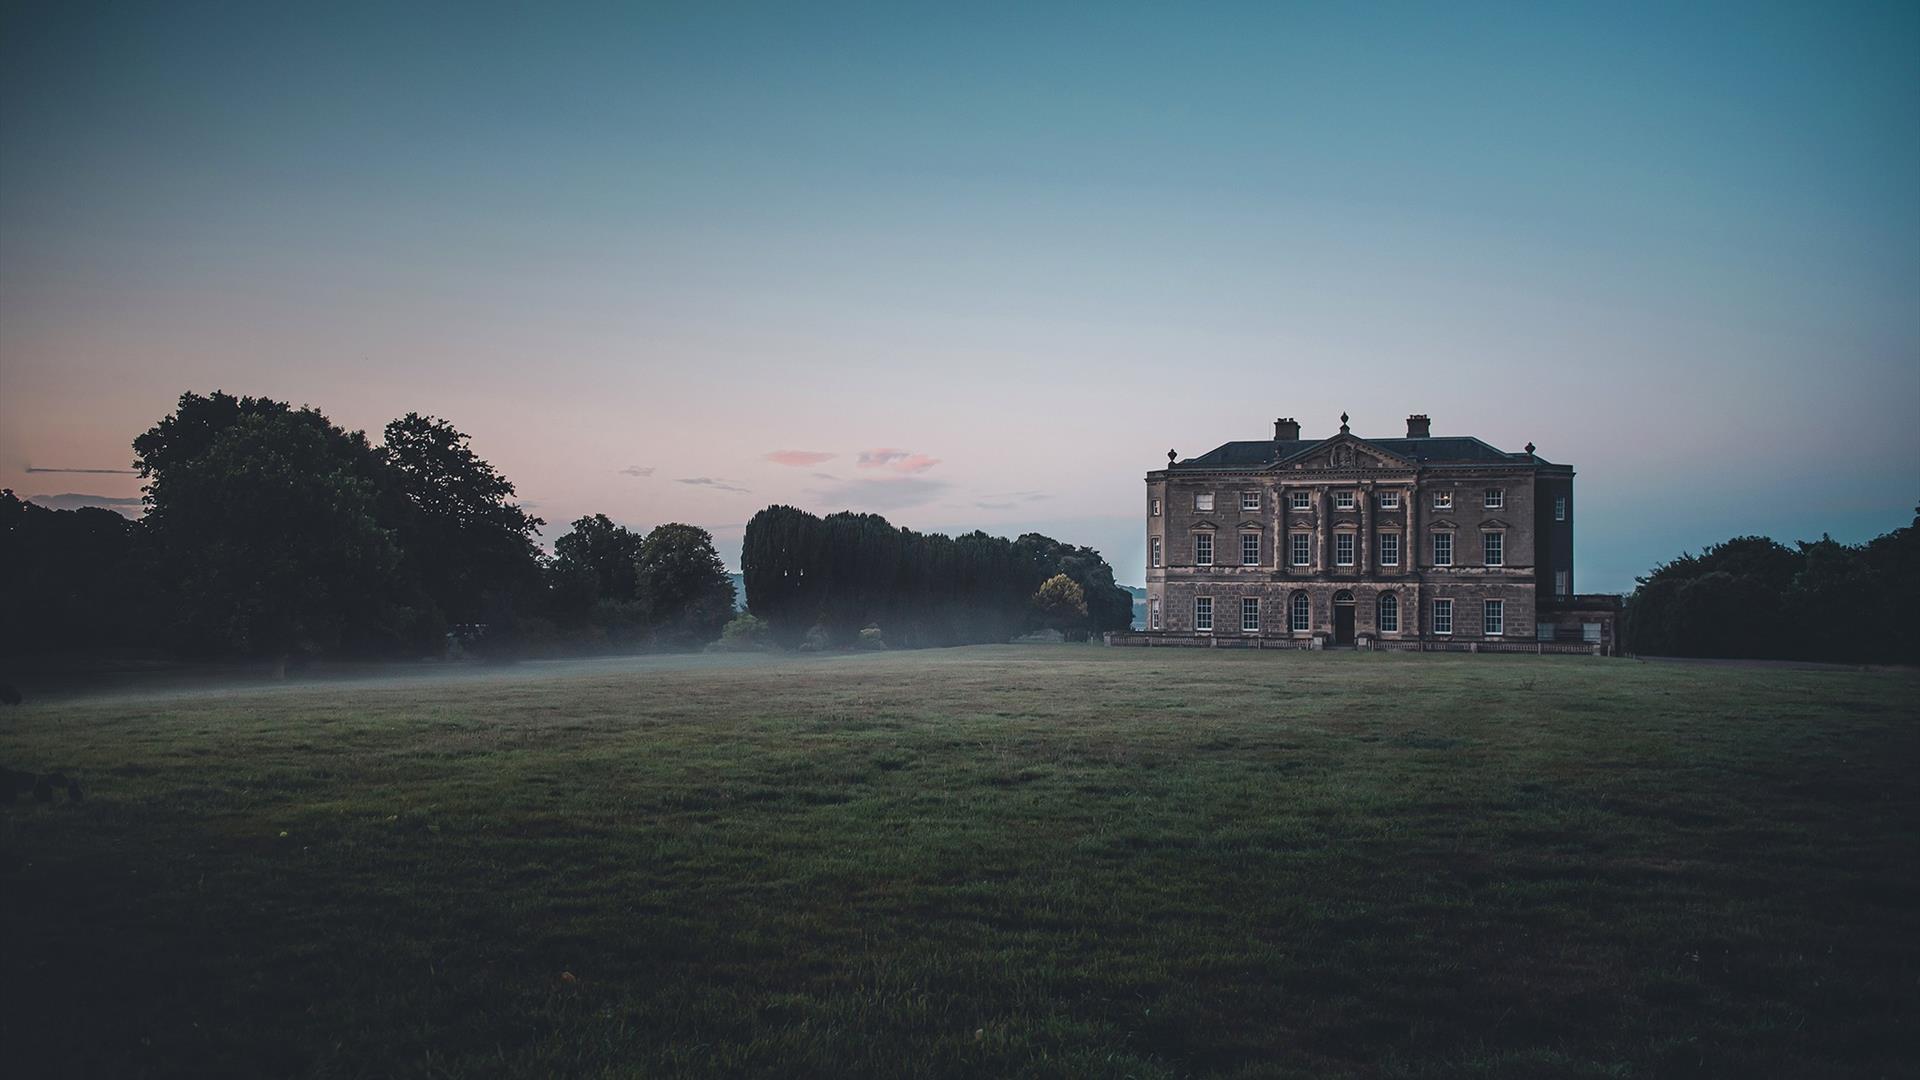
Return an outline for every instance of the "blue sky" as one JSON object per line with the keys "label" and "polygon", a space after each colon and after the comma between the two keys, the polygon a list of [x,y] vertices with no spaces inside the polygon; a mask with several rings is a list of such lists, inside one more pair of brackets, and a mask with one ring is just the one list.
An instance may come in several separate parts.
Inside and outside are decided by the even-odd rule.
{"label": "blue sky", "polygon": [[25,494],[136,495],[132,477],[32,470],[125,467],[129,442],[187,389],[223,388],[311,402],[362,428],[414,409],[453,419],[553,523],[597,511],[638,526],[679,519],[711,527],[733,563],[741,525],[767,502],[877,510],[916,528],[1042,531],[1105,550],[1124,582],[1142,577],[1141,477],[1173,446],[1184,454],[1267,433],[1278,414],[1330,435],[1345,409],[1359,434],[1399,435],[1406,413],[1580,469],[1579,587],[1622,590],[1654,562],[1740,532],[1860,540],[1911,519],[1920,480],[1920,7],[1748,5],[681,5],[9,5],[0,41],[0,482]]}

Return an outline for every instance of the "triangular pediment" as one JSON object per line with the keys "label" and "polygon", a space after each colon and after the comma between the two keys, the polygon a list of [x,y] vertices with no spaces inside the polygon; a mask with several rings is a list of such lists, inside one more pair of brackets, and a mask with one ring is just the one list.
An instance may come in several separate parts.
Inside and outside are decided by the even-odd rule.
{"label": "triangular pediment", "polygon": [[1496,518],[1484,520],[1480,523],[1480,527],[1484,530],[1503,530],[1512,528],[1512,525],[1501,519]]}
{"label": "triangular pediment", "polygon": [[1445,519],[1436,519],[1428,523],[1427,527],[1432,530],[1441,531],[1452,531],[1457,529],[1457,525],[1453,521]]}
{"label": "triangular pediment", "polygon": [[1195,521],[1189,526],[1191,530],[1214,531],[1218,531],[1218,526],[1210,520],[1201,519]]}
{"label": "triangular pediment", "polygon": [[1357,472],[1375,469],[1409,469],[1415,467],[1415,462],[1387,451],[1357,436],[1344,432],[1304,448],[1273,463],[1272,471],[1322,470],[1326,471]]}
{"label": "triangular pediment", "polygon": [[1241,523],[1239,527],[1242,530],[1259,530],[1265,527],[1259,522],[1251,520],[1246,520]]}

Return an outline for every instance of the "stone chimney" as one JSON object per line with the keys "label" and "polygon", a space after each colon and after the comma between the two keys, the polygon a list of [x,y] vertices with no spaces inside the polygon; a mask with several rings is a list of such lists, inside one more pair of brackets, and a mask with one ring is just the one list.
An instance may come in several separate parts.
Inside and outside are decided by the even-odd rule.
{"label": "stone chimney", "polygon": [[1425,414],[1412,414],[1407,419],[1407,438],[1430,438],[1430,418]]}
{"label": "stone chimney", "polygon": [[1274,429],[1274,441],[1293,441],[1300,439],[1300,426],[1297,420],[1292,418],[1284,418],[1275,420]]}

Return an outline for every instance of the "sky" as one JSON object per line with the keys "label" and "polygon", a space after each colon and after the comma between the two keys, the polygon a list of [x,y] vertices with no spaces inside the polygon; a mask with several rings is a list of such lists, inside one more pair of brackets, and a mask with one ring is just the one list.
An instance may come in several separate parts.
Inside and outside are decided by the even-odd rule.
{"label": "sky", "polygon": [[1406,414],[1577,468],[1576,587],[1623,592],[1654,563],[1740,533],[1860,541],[1910,521],[1920,497],[1920,7],[1912,4],[566,4],[59,4],[0,6],[0,484],[26,496],[86,496],[138,509],[129,443],[192,389],[305,402],[370,433],[409,410],[448,418],[512,481],[554,538],[573,518],[598,511],[636,528],[676,520],[706,526],[733,567],[744,523],[765,504],[872,511],[919,530],[1039,531],[1104,551],[1122,583],[1144,578],[1144,473],[1228,440],[1267,438],[1280,415],[1323,437],[1350,411],[1357,435],[1402,436]]}

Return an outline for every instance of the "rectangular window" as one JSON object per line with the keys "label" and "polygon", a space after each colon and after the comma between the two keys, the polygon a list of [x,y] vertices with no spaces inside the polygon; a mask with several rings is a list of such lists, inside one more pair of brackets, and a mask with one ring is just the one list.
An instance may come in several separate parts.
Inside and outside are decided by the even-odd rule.
{"label": "rectangular window", "polygon": [[1260,615],[1259,600],[1255,598],[1242,598],[1242,632],[1257,632],[1260,628]]}
{"label": "rectangular window", "polygon": [[1452,492],[1434,492],[1432,498],[1432,505],[1434,510],[1451,510],[1453,503]]}
{"label": "rectangular window", "polygon": [[1302,511],[1311,510],[1311,493],[1306,490],[1295,490],[1290,493],[1290,504],[1292,509]]}
{"label": "rectangular window", "polygon": [[1564,496],[1557,496],[1555,500],[1555,505],[1554,520],[1557,522],[1563,522],[1567,520],[1568,512],[1567,498]]}
{"label": "rectangular window", "polygon": [[1161,506],[1161,500],[1153,497],[1150,501],[1150,516],[1161,516],[1162,511]]}
{"label": "rectangular window", "polygon": [[1490,599],[1483,601],[1483,633],[1489,636],[1503,635],[1504,631],[1504,600]]}
{"label": "rectangular window", "polygon": [[1491,567],[1503,565],[1503,533],[1495,531],[1483,532],[1483,547],[1484,565]]}
{"label": "rectangular window", "polygon": [[1355,534],[1343,532],[1335,535],[1336,551],[1336,564],[1343,566],[1353,566],[1355,559]]}
{"label": "rectangular window", "polygon": [[1570,595],[1570,571],[1561,570],[1554,573],[1554,590],[1556,595],[1565,596]]}
{"label": "rectangular window", "polygon": [[1335,508],[1345,510],[1349,510],[1355,508],[1355,494],[1351,491],[1339,491],[1334,494]]}
{"label": "rectangular window", "polygon": [[1198,597],[1195,601],[1195,629],[1199,631],[1211,631],[1213,627],[1212,616],[1212,599],[1208,597]]}
{"label": "rectangular window", "polygon": [[1197,566],[1213,566],[1213,534],[1203,532],[1194,534],[1195,552],[1195,560]]}
{"label": "rectangular window", "polygon": [[1452,630],[1452,599],[1435,599],[1433,603],[1432,624],[1433,631],[1437,634],[1450,634]]}
{"label": "rectangular window", "polygon": [[1453,537],[1452,533],[1446,532],[1435,532],[1433,536],[1433,561],[1435,566],[1452,566],[1453,556],[1452,545]]}
{"label": "rectangular window", "polygon": [[1195,495],[1195,507],[1196,511],[1211,512],[1214,508],[1214,495],[1210,493]]}
{"label": "rectangular window", "polygon": [[1310,550],[1311,542],[1310,534],[1303,532],[1297,532],[1291,535],[1291,563],[1296,566],[1308,566],[1311,561],[1311,554]]}
{"label": "rectangular window", "polygon": [[1157,568],[1162,567],[1162,542],[1160,537],[1151,537],[1150,542],[1150,567]]}
{"label": "rectangular window", "polygon": [[1389,566],[1395,566],[1399,565],[1400,545],[1400,536],[1396,533],[1381,533],[1379,539],[1380,560],[1382,565]]}
{"label": "rectangular window", "polygon": [[1504,507],[1504,491],[1500,489],[1485,489],[1483,505],[1487,509],[1500,509]]}
{"label": "rectangular window", "polygon": [[1384,510],[1396,510],[1400,508],[1400,493],[1392,491],[1380,492],[1378,499],[1378,506]]}
{"label": "rectangular window", "polygon": [[1584,642],[1592,644],[1601,643],[1602,624],[1596,622],[1582,623],[1582,638]]}
{"label": "rectangular window", "polygon": [[1261,495],[1258,491],[1241,492],[1240,506],[1243,511],[1257,511],[1261,509]]}
{"label": "rectangular window", "polygon": [[1537,623],[1536,628],[1536,640],[1542,642],[1551,642],[1555,640],[1556,628],[1554,623]]}
{"label": "rectangular window", "polygon": [[1161,602],[1159,598],[1153,598],[1150,602],[1150,628],[1157,631],[1162,629],[1162,615]]}
{"label": "rectangular window", "polygon": [[1259,533],[1242,533],[1241,538],[1241,564],[1247,566],[1258,566],[1261,560],[1261,547]]}

